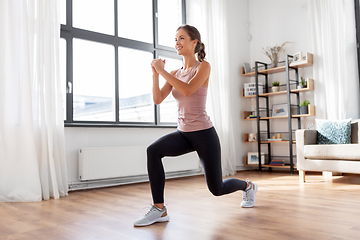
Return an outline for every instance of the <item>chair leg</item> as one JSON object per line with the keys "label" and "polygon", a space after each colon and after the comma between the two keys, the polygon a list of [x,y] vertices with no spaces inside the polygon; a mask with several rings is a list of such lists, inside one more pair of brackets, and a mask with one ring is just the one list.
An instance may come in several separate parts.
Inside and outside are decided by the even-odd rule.
{"label": "chair leg", "polygon": [[305,171],[301,170],[299,170],[299,179],[300,183],[304,183],[305,181]]}

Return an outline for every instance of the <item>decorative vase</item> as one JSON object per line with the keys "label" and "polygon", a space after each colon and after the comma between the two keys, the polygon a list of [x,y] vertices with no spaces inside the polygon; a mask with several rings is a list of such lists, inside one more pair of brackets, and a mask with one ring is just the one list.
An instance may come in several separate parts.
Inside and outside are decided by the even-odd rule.
{"label": "decorative vase", "polygon": [[300,106],[300,110],[301,114],[308,114],[308,106]]}
{"label": "decorative vase", "polygon": [[272,59],[272,63],[271,61],[272,64],[273,69],[274,68],[278,67],[278,60],[279,59],[276,58]]}
{"label": "decorative vase", "polygon": [[280,87],[278,86],[273,86],[272,88],[272,92],[278,92]]}

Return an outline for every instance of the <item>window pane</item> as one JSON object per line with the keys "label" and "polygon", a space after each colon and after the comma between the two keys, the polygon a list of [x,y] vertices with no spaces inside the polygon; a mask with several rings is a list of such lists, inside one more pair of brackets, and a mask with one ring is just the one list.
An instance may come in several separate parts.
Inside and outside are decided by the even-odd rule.
{"label": "window pane", "polygon": [[119,86],[120,108],[120,121],[127,122],[154,122],[154,106],[152,98],[152,72],[150,64],[153,59],[153,53],[121,47],[119,47]]}
{"label": "window pane", "polygon": [[175,34],[176,30],[182,23],[182,13],[181,0],[158,0],[158,20],[159,30],[158,28],[159,36],[159,44],[164,46],[175,47]]}
{"label": "window pane", "polygon": [[153,33],[152,0],[118,0],[118,33],[119,37],[127,38],[144,42],[153,43]]}
{"label": "window pane", "polygon": [[77,39],[73,39],[73,96],[74,120],[101,121],[115,121],[115,72],[115,61],[114,46]]}
{"label": "window pane", "polygon": [[60,0],[60,24],[64,24],[65,26],[66,22],[66,0]]}
{"label": "window pane", "polygon": [[114,35],[114,0],[73,0],[73,25],[74,27],[107,34]]}
{"label": "window pane", "polygon": [[[160,122],[163,123],[173,123],[177,122],[178,116],[177,109],[177,105],[176,101],[173,96],[171,92],[168,97],[160,104]],[[166,60],[165,69],[169,72],[178,69],[182,67],[182,60],[163,57],[160,56],[161,59],[165,59]],[[165,80],[164,78],[160,76],[159,83],[160,87],[161,87],[165,84]]]}
{"label": "window pane", "polygon": [[60,64],[61,90],[62,97],[63,115],[63,119],[66,120],[66,82],[67,84],[66,77],[66,40],[62,38],[61,37],[59,44],[60,51],[59,54],[60,60]]}

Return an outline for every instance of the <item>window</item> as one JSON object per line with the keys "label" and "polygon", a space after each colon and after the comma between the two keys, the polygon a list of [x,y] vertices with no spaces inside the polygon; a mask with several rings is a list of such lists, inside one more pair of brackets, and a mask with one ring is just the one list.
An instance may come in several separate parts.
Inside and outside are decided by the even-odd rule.
{"label": "window", "polygon": [[114,0],[72,0],[73,24],[74,27],[100,33],[108,34],[113,35],[115,34],[114,27]]}
{"label": "window", "polygon": [[84,40],[75,38],[73,41],[73,119],[80,121],[115,121],[115,109],[114,72],[115,74],[114,65],[115,63],[113,45]]}
{"label": "window", "polygon": [[[182,57],[178,56],[174,48],[174,37],[176,28],[185,22],[185,0],[61,0],[60,7],[61,38],[60,45],[60,66],[63,88],[63,102],[65,126],[176,126],[177,118],[177,108],[175,100],[171,94],[159,105],[155,106],[152,99],[152,73],[150,65],[152,59],[159,58],[166,59],[166,70],[170,71],[180,68],[182,64]],[[160,77],[160,88],[166,82]]]}
{"label": "window", "polygon": [[149,66],[154,56],[149,52],[129,48],[119,47],[119,83],[120,105],[120,121],[125,122],[150,122],[154,120],[154,109],[151,92],[152,86],[152,71]]}
{"label": "window", "polygon": [[153,43],[153,22],[152,1],[148,0],[131,0],[133,1],[125,0],[119,0],[118,3],[118,20],[119,18],[118,30],[119,36],[124,38],[136,40],[149,43]]}

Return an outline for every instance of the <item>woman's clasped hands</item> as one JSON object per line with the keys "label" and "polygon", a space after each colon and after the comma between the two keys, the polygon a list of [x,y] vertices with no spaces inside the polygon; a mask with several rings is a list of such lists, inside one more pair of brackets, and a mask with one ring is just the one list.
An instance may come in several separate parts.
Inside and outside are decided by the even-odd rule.
{"label": "woman's clasped hands", "polygon": [[160,71],[164,70],[165,62],[167,61],[160,59],[154,59],[151,63],[151,64],[153,71],[155,71],[157,73],[162,72]]}

